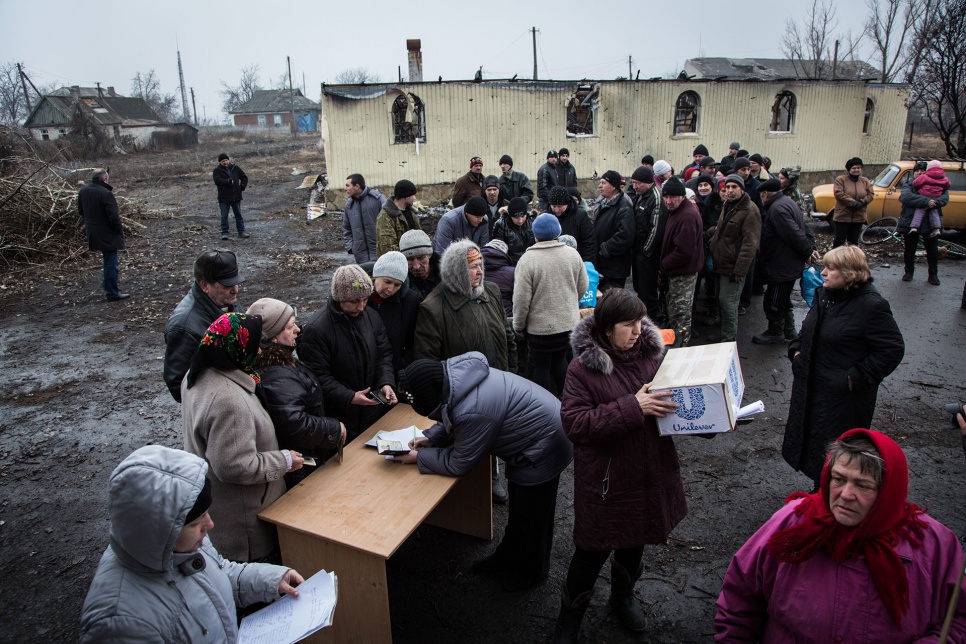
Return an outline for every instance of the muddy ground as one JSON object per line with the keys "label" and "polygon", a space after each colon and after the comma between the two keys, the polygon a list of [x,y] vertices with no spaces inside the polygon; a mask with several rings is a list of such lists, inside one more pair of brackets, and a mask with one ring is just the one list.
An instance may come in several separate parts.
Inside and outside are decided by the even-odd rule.
{"label": "muddy ground", "polygon": [[[149,221],[122,258],[122,287],[133,296],[123,303],[105,303],[100,288],[100,258],[92,255],[58,272],[53,279],[24,281],[0,277],[0,369],[8,381],[0,405],[0,642],[75,641],[81,606],[97,562],[107,543],[106,489],[109,473],[126,454],[147,443],[182,446],[180,410],[161,382],[162,330],[168,314],[190,286],[191,261],[203,249],[224,244],[234,249],[246,277],[239,300],[245,304],[267,295],[296,304],[303,319],[323,303],[331,270],[344,261],[338,215],[307,223],[302,177],[290,175],[294,165],[319,170],[322,162],[312,142],[203,142],[197,151],[110,159],[112,181],[119,194],[146,199],[169,214]],[[792,378],[782,348],[753,345],[749,337],[765,328],[758,297],[749,313],[740,319],[739,344],[748,401],[763,399],[767,411],[752,424],[713,440],[677,439],[690,511],[665,545],[646,548],[646,570],[636,592],[650,618],[648,633],[637,639],[621,628],[607,603],[609,573],[604,570],[581,633],[587,642],[697,642],[711,639],[714,601],[731,555],[792,491],[808,488],[810,482],[784,464],[779,453]],[[899,246],[882,251],[873,262],[877,286],[890,301],[907,341],[906,360],[881,388],[874,427],[890,434],[904,446],[912,469],[910,496],[961,536],[966,532],[961,486],[966,470],[957,432],[951,430],[941,404],[966,399],[962,364],[966,349],[966,312],[959,308],[966,262],[941,261],[941,287],[926,286],[924,265],[911,285],[900,282]],[[419,528],[388,563],[394,639],[398,642],[540,642],[551,632],[558,607],[558,588],[572,553],[572,489],[569,469],[561,479],[552,577],[535,590],[506,594],[494,580],[469,571],[470,562],[490,552],[493,544],[430,527]],[[210,171],[224,146],[252,178],[243,206],[252,238],[221,242]],[[505,522],[505,508],[495,507],[498,536]],[[795,297],[799,322],[805,312],[804,302]],[[828,247],[828,233],[818,230],[819,241]]]}

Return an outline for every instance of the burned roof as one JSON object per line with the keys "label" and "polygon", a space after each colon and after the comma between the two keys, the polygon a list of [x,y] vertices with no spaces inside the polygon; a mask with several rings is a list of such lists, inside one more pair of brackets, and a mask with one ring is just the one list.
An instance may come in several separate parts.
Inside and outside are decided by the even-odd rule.
{"label": "burned roof", "polygon": [[291,91],[287,89],[272,89],[270,90],[259,90],[255,92],[252,98],[229,112],[231,114],[284,112],[291,111],[294,103],[294,109],[300,111],[313,110],[317,111],[321,110],[320,104],[307,98],[297,88]]}
{"label": "burned roof", "polygon": [[[688,59],[685,63],[683,73],[690,78],[746,80],[756,79],[765,80],[806,80],[813,79],[812,70],[816,69],[816,61],[810,60],[796,61],[784,59],[723,58],[704,57]],[[836,65],[836,80],[878,80],[881,76],[878,69],[862,61],[839,61]],[[823,79],[831,79],[831,65],[826,61],[821,61],[819,67]]]}

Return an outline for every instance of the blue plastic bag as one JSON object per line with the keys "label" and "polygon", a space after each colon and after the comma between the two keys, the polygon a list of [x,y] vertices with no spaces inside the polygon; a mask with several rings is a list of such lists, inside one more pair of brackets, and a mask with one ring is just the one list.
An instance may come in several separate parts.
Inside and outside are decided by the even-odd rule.
{"label": "blue plastic bag", "polygon": [[820,272],[813,265],[807,265],[803,272],[800,283],[802,296],[810,308],[813,302],[815,289],[823,284],[823,279]]}
{"label": "blue plastic bag", "polygon": [[588,288],[579,300],[579,307],[583,308],[586,307],[593,308],[596,304],[599,279],[599,273],[591,262],[584,262],[588,277]]}

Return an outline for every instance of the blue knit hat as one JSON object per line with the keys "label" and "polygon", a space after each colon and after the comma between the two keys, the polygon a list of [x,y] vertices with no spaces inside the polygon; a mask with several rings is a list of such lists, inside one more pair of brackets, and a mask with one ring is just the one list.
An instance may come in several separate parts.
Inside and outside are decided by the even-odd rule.
{"label": "blue knit hat", "polygon": [[540,241],[556,240],[561,234],[561,228],[558,218],[554,215],[550,213],[543,213],[536,218],[532,225],[532,231],[536,239]]}

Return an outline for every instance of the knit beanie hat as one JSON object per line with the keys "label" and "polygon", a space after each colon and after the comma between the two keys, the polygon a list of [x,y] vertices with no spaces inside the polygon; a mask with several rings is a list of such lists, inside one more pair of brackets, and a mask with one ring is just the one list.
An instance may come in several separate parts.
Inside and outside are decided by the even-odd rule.
{"label": "knit beanie hat", "polygon": [[677,177],[672,177],[663,183],[661,192],[663,196],[685,196],[686,194],[685,187],[681,180]]}
{"label": "knit beanie hat", "polygon": [[846,170],[850,170],[853,166],[858,165],[863,166],[864,164],[860,157],[853,157],[846,162],[845,166]]}
{"label": "knit beanie hat", "polygon": [[566,188],[569,196],[573,199],[574,198],[579,200],[582,199],[579,189],[575,186],[570,186]]}
{"label": "knit beanie hat", "polygon": [[482,197],[474,196],[468,200],[464,207],[464,212],[471,215],[478,216],[485,216],[488,211],[487,202]]}
{"label": "knit beanie hat", "polygon": [[400,238],[399,243],[400,252],[407,258],[427,255],[431,255],[433,251],[431,240],[427,233],[421,230],[417,229],[405,232]]}
{"label": "knit beanie hat", "polygon": [[758,153],[755,153],[751,155],[750,154],[749,161],[757,163],[762,166],[764,162],[762,155]]}
{"label": "knit beanie hat", "polygon": [[576,250],[577,248],[577,242],[575,238],[571,235],[560,235],[559,240],[567,246]]}
{"label": "knit beanie hat", "polygon": [[685,187],[685,195],[686,199],[691,200],[695,198],[695,193],[693,189]]}
{"label": "knit beanie hat", "polygon": [[714,183],[713,179],[709,176],[704,174],[702,174],[697,178],[696,187],[704,183],[709,184],[713,189]]}
{"label": "knit beanie hat", "polygon": [[942,162],[934,159],[935,160],[930,160],[927,164],[927,171],[928,169],[937,168],[942,168]]}
{"label": "knit beanie hat", "polygon": [[663,160],[659,160],[654,164],[653,171],[655,176],[661,176],[666,174],[672,170],[671,166],[667,161]]}
{"label": "knit beanie hat", "polygon": [[223,160],[229,160],[230,158],[228,154],[226,153],[223,153],[219,154],[218,159],[219,162]]}
{"label": "knit beanie hat", "polygon": [[493,175],[489,175],[484,178],[484,190],[488,188],[499,188],[499,180],[497,176]]}
{"label": "knit beanie hat", "polygon": [[389,251],[378,258],[373,267],[372,272],[372,278],[385,277],[390,278],[404,283],[408,276],[408,263],[405,255],[398,251]]}
{"label": "knit beanie hat", "polygon": [[532,225],[532,231],[535,238],[539,241],[547,241],[557,239],[561,233],[561,228],[558,218],[554,215],[550,213],[543,213],[536,218]]}
{"label": "knit beanie hat", "polygon": [[729,144],[729,149],[736,150],[740,150],[741,146],[740,142],[734,141]]}
{"label": "knit beanie hat", "polygon": [[556,158],[558,157],[558,153],[554,150],[549,150],[551,151],[548,151],[546,159],[547,158]]}
{"label": "knit beanie hat", "polygon": [[492,239],[484,246],[498,250],[505,254],[509,253],[508,252],[508,247],[506,243],[502,240],[496,239]]}
{"label": "knit beanie hat", "polygon": [[692,154],[693,155],[701,154],[704,155],[708,155],[709,153],[708,149],[704,144],[700,144],[696,146]]}
{"label": "knit beanie hat", "polygon": [[645,155],[642,159],[641,161],[642,165],[648,165],[653,167],[655,161],[652,155]]}
{"label": "knit beanie hat", "polygon": [[245,313],[249,315],[262,315],[262,340],[267,342],[273,339],[284,330],[289,321],[295,314],[294,309],[289,305],[279,300],[271,298],[261,298],[252,304]]}
{"label": "knit beanie hat", "polygon": [[632,179],[641,183],[649,184],[654,182],[654,175],[652,169],[642,165],[637,168],[633,173],[631,177]]}
{"label": "knit beanie hat", "polygon": [[511,157],[509,155],[505,154],[504,153],[499,160],[498,164],[507,164],[511,166],[513,165],[513,161]]}
{"label": "knit beanie hat", "polygon": [[739,158],[747,157],[749,156],[749,152],[747,150],[743,149],[739,149],[736,156]]}
{"label": "knit beanie hat", "polygon": [[372,280],[363,268],[356,264],[338,267],[331,280],[331,296],[335,302],[352,301],[368,298],[373,290]]}
{"label": "knit beanie hat", "polygon": [[567,205],[571,203],[571,198],[566,188],[559,186],[555,186],[550,190],[549,197],[549,203],[552,205]]}
{"label": "knit beanie hat", "polygon": [[205,476],[205,481],[202,488],[197,497],[195,503],[186,516],[184,523],[186,525],[193,522],[204,514],[210,507],[212,503],[211,479]]}
{"label": "knit beanie hat", "polygon": [[393,193],[393,198],[398,199],[403,199],[416,194],[417,190],[415,184],[408,180],[404,179],[397,182],[395,185]]}
{"label": "knit beanie hat", "polygon": [[509,202],[507,209],[510,216],[521,213],[526,213],[528,204],[527,200],[522,197],[514,197]]}
{"label": "knit beanie hat", "polygon": [[560,148],[559,153],[560,156],[566,155],[570,156],[570,152],[568,148]]}
{"label": "knit beanie hat", "polygon": [[745,188],[744,180],[740,176],[736,174],[730,174],[724,179],[725,183],[734,183],[738,185],[743,189]]}
{"label": "knit beanie hat", "polygon": [[621,189],[621,182],[622,178],[620,174],[613,170],[608,170],[602,175],[602,179],[611,185],[615,188],[619,190]]}
{"label": "knit beanie hat", "polygon": [[478,165],[482,167],[483,163],[482,159],[478,156],[475,156],[471,158],[470,163],[470,168],[471,168],[476,165]]}
{"label": "knit beanie hat", "polygon": [[739,158],[734,162],[733,169],[736,170],[746,168],[750,168],[751,166],[750,160],[747,158]]}
{"label": "knit beanie hat", "polygon": [[444,378],[445,374],[442,362],[425,359],[417,359],[400,372],[400,387],[411,395],[413,409],[422,416],[428,416],[442,404]]}
{"label": "knit beanie hat", "polygon": [[923,170],[921,171],[927,170],[927,162],[923,161],[917,161],[914,166],[913,170],[918,171]]}

